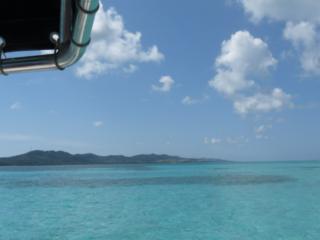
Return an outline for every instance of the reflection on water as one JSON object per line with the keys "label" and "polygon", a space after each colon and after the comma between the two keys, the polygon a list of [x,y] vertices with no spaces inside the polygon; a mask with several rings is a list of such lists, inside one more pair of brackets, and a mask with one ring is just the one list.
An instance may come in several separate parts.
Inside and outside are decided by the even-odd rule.
{"label": "reflection on water", "polygon": [[228,186],[226,185],[248,185],[271,184],[276,184],[296,181],[296,179],[292,177],[279,175],[237,175],[225,174],[227,175],[207,176],[192,176],[170,177],[133,178],[109,179],[98,178],[100,179],[83,179],[65,178],[61,178],[34,180],[27,180],[7,181],[3,180],[0,182],[0,186],[12,188],[19,187],[87,187],[89,188],[115,186],[129,186],[152,185],[192,185],[196,184],[201,185]]}

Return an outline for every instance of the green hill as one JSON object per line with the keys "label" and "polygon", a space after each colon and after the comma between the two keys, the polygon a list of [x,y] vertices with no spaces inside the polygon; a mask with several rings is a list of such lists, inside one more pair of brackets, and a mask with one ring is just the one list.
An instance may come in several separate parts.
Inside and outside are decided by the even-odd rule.
{"label": "green hill", "polygon": [[76,165],[99,164],[133,164],[162,163],[184,163],[203,162],[207,162],[222,163],[227,161],[222,160],[218,159],[192,158],[187,158],[162,154],[147,154],[137,155],[129,157],[120,155],[101,156],[89,153],[90,154],[71,154],[66,152],[60,151],[47,151],[35,150],[27,153],[15,156],[10,157],[6,157],[0,158],[0,166],[31,166],[54,165]]}

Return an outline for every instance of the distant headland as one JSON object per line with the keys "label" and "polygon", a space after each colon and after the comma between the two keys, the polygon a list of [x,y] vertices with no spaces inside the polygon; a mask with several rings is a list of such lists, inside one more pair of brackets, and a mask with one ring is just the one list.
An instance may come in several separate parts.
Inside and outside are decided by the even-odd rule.
{"label": "distant headland", "polygon": [[129,156],[117,155],[101,156],[90,153],[86,154],[71,154],[67,152],[61,151],[49,151],[35,150],[23,154],[10,157],[4,157],[0,158],[0,166],[38,166],[61,165],[95,165],[102,164],[100,165],[113,164],[141,164],[164,163],[227,163],[228,161],[220,159],[198,158],[188,158],[176,156],[172,156],[164,154],[144,154],[132,156],[128,157]]}

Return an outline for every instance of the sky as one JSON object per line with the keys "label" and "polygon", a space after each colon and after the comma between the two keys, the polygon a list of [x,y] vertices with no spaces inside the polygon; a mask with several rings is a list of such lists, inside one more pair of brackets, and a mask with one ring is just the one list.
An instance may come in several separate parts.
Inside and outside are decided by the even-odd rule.
{"label": "sky", "polygon": [[315,0],[218,0],[185,1],[157,0],[111,0],[102,2],[94,24],[91,43],[85,55],[77,64],[63,71],[46,71],[0,76],[0,156],[20,154],[35,149],[67,151],[73,153],[85,153],[90,152],[103,155],[117,154],[132,155],[143,153],[163,153],[191,157],[209,157],[243,161],[319,160],[320,84],[320,2]]}

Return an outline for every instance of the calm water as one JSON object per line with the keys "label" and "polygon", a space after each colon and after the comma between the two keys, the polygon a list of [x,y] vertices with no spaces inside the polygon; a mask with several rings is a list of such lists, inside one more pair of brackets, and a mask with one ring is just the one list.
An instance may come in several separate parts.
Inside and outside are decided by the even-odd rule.
{"label": "calm water", "polygon": [[224,164],[149,165],[96,167],[72,167],[68,166],[58,167],[4,167],[0,168],[0,239],[10,240],[15,239],[33,240],[60,239],[157,240],[189,240],[216,240],[245,240],[249,239],[266,240],[297,240],[320,239],[320,163],[315,162],[297,163]]}

